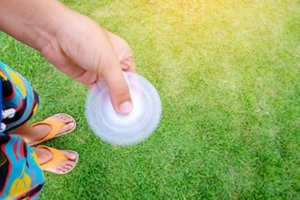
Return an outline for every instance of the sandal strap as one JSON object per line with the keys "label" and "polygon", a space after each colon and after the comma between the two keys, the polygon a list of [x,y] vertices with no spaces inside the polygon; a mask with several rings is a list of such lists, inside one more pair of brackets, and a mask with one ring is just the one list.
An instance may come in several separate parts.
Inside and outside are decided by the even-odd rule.
{"label": "sandal strap", "polygon": [[46,120],[48,119],[44,120],[43,121],[32,124],[31,127],[32,127],[43,124],[47,125],[51,127],[51,131],[42,139],[34,143],[40,143],[51,139],[55,137],[61,128],[62,127],[66,124],[64,123],[59,122],[52,120]]}
{"label": "sandal strap", "polygon": [[48,150],[53,154],[53,158],[47,162],[42,164],[40,164],[40,166],[42,170],[46,170],[47,168],[56,166],[57,165],[63,161],[68,160],[68,159],[62,152],[57,149],[53,148],[43,145],[40,145],[36,148],[44,148]]}

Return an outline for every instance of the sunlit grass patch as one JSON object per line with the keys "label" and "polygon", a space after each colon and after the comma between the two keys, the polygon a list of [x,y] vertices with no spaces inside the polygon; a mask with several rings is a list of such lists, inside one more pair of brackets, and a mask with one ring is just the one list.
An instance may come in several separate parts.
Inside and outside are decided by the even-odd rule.
{"label": "sunlit grass patch", "polygon": [[140,144],[126,148],[114,147],[104,143],[94,136],[85,122],[84,107],[87,89],[56,72],[35,52],[1,34],[0,41],[1,60],[9,64],[26,76],[32,83],[40,94],[43,103],[40,111],[33,119],[37,120],[56,112],[68,112],[78,120],[77,132],[47,143],[60,148],[76,149],[80,154],[80,162],[75,171],[67,176],[46,175],[47,181],[41,199],[243,199],[299,199],[300,187],[300,67],[300,19],[300,2],[295,0],[270,1],[207,0],[163,1],[154,0],[124,1],[100,1],[94,0],[84,1],[64,0],[66,4],[74,9],[90,16],[103,26],[125,38],[133,49],[139,73],[149,79],[158,88],[163,104],[163,114],[161,124],[153,136]]}

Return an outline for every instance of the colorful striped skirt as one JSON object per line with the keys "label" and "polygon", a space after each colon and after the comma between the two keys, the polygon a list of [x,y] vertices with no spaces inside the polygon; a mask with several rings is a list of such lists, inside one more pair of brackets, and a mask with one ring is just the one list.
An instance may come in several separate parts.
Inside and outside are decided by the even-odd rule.
{"label": "colorful striped skirt", "polygon": [[20,136],[14,133],[14,129],[27,122],[28,120],[38,108],[39,102],[38,96],[27,80],[23,78],[20,74],[13,70],[2,62],[0,62],[0,79],[1,77],[0,86],[0,105],[1,109],[0,116],[1,121],[0,140],[0,199],[36,199],[40,193],[44,183],[44,179],[42,171],[39,165],[38,159],[31,147],[26,144]]}

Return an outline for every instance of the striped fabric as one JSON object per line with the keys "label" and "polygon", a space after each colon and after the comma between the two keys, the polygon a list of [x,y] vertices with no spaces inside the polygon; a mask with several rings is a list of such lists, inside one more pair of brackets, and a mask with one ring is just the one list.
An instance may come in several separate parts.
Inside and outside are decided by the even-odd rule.
{"label": "striped fabric", "polygon": [[43,173],[38,163],[38,158],[31,148],[24,142],[20,136],[14,134],[14,129],[26,122],[38,108],[39,101],[38,96],[31,86],[28,81],[24,79],[21,75],[0,61],[0,75],[1,81],[0,94],[1,102],[0,106],[2,111],[1,114],[0,149],[0,199],[37,199],[38,195],[39,195],[44,183]]}

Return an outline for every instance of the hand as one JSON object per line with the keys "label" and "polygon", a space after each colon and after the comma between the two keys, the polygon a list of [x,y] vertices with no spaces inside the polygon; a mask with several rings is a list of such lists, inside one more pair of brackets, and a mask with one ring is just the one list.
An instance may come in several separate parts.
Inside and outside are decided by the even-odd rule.
{"label": "hand", "polygon": [[56,37],[52,38],[49,43],[45,44],[40,50],[49,62],[53,64],[56,68],[70,76],[74,79],[90,86],[103,78],[106,82],[110,91],[111,98],[113,105],[117,112],[124,114],[128,114],[132,108],[130,97],[127,85],[124,79],[122,71],[135,71],[135,65],[133,59],[132,52],[127,42],[118,36],[100,27],[94,22],[88,18],[78,14],[75,14],[69,23],[60,30],[57,33]]}
{"label": "hand", "polygon": [[66,7],[58,1],[48,0],[30,0],[30,2],[22,0],[2,0],[0,3],[0,29],[24,43],[40,51],[46,58],[51,63],[58,69],[73,78],[89,86],[103,78],[107,83],[110,93],[112,103],[116,111],[122,114],[127,114],[132,110],[131,100],[128,88],[123,75],[122,69],[126,71],[134,71],[135,67],[129,45],[121,38],[111,33],[104,29],[87,17],[73,11]]}

